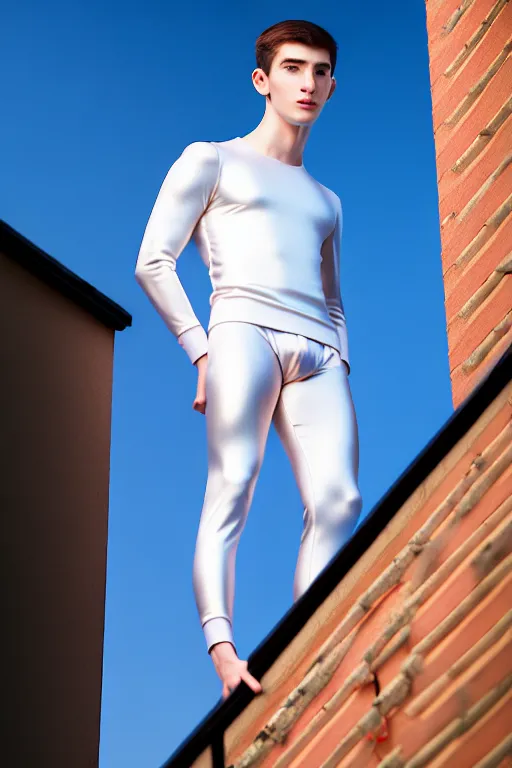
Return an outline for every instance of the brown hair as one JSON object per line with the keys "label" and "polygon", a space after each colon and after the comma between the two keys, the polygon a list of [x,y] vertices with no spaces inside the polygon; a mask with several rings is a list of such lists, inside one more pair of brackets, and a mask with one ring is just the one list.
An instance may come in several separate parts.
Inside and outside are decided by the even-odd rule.
{"label": "brown hair", "polygon": [[255,50],[257,67],[262,69],[268,75],[274,58],[279,47],[283,44],[289,42],[296,42],[313,47],[327,49],[330,55],[331,69],[331,77],[334,72],[337,58],[337,44],[333,37],[323,28],[311,22],[300,20],[287,20],[275,24],[263,31],[256,40]]}

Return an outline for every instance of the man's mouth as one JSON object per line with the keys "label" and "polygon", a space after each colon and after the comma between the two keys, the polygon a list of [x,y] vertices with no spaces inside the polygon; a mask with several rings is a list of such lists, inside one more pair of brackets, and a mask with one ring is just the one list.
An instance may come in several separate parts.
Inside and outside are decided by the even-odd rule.
{"label": "man's mouth", "polygon": [[315,101],[305,99],[297,102],[297,103],[303,107],[312,109],[317,107],[317,105]]}

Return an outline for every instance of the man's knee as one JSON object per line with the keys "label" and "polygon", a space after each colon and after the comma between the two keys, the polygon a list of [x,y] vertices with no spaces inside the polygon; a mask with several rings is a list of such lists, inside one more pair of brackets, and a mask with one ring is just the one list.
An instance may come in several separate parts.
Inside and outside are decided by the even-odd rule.
{"label": "man's knee", "polygon": [[334,484],[325,489],[321,497],[316,505],[316,519],[317,525],[330,529],[336,530],[340,527],[351,526],[355,525],[362,509],[362,497],[358,488],[353,486],[347,487],[338,484]]}
{"label": "man's knee", "polygon": [[225,484],[239,488],[241,492],[255,481],[260,468],[260,462],[257,456],[251,455],[244,455],[242,451],[238,451],[234,450],[231,455],[224,458],[221,467],[221,472],[222,478]]}

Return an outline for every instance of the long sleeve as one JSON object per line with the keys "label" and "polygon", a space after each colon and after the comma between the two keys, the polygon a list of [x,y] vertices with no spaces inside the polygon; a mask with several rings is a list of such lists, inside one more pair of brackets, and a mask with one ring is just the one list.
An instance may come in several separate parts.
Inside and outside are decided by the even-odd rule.
{"label": "long sleeve", "polygon": [[338,196],[335,196],[337,213],[335,226],[333,230],[323,243],[321,252],[322,258],[321,270],[323,290],[325,296],[328,313],[335,326],[340,344],[340,357],[346,361],[350,372],[348,338],[344,308],[341,295],[340,282],[341,241],[342,223],[342,212],[341,203]]}
{"label": "long sleeve", "polygon": [[195,142],[188,145],[169,170],[162,184],[145,229],[136,264],[135,275],[137,281],[193,363],[208,351],[208,342],[206,333],[196,316],[176,271],[177,259],[189,241],[199,219],[205,211],[216,188],[219,170],[219,159],[217,149],[208,142]]}

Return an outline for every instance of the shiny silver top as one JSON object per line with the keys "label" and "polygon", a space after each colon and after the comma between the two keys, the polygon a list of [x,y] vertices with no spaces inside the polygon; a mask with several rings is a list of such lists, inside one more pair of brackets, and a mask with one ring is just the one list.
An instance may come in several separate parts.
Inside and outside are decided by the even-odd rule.
{"label": "shiny silver top", "polygon": [[263,154],[240,137],[221,142],[195,142],[188,145],[169,170],[160,189],[145,230],[136,265],[136,278],[193,363],[209,349],[207,335],[196,316],[176,272],[176,261],[189,240],[193,239],[209,271],[212,287],[209,329],[221,322],[237,320],[303,335],[334,347],[349,365],[347,332],[339,282],[342,209],[339,197],[310,176],[303,165],[294,166]]}

